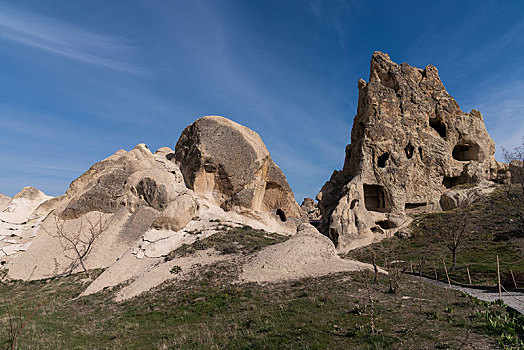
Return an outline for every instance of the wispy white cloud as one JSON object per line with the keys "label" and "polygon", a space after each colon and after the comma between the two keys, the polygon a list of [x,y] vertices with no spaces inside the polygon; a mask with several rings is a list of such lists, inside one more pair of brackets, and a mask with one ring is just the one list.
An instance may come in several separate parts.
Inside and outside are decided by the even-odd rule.
{"label": "wispy white cloud", "polygon": [[111,69],[137,74],[146,74],[145,70],[130,63],[126,58],[134,49],[122,38],[113,37],[95,33],[81,28],[77,26],[40,15],[20,11],[4,6],[0,6],[0,39],[29,47],[74,60]]}
{"label": "wispy white cloud", "polygon": [[342,48],[346,41],[349,31],[348,32],[350,21],[348,21],[348,17],[352,16],[358,11],[360,11],[360,5],[358,1],[348,0],[336,0],[332,2],[324,2],[320,0],[307,0],[308,3],[314,15],[323,23],[331,27],[337,32],[339,44]]}

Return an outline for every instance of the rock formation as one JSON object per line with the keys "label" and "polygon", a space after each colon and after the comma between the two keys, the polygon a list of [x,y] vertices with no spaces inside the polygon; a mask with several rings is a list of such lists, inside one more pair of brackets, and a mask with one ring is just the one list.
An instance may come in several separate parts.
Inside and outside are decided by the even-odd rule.
{"label": "rock formation", "polygon": [[308,198],[304,198],[302,205],[301,203],[301,208],[303,211],[307,216],[310,221],[317,221],[321,220],[321,214],[317,204],[314,199],[307,197]]}
{"label": "rock formation", "polygon": [[[311,224],[302,224],[297,229],[298,233],[288,240],[282,243],[266,247],[256,254],[256,256],[244,266],[240,279],[243,281],[256,282],[272,282],[316,276],[345,271],[358,271],[367,269],[371,270],[372,266],[361,262],[343,259],[339,257],[332,243],[328,238],[322,235]],[[379,269],[380,273],[384,273],[383,269]]]}
{"label": "rock formation", "polygon": [[457,102],[449,95],[440,79],[436,68],[430,64],[423,70],[404,63],[396,65],[387,54],[376,52],[372,56],[369,82],[358,81],[359,94],[358,107],[351,133],[351,144],[347,146],[343,169],[332,174],[331,178],[322,188],[317,197],[323,218],[321,230],[333,240],[340,253],[393,233],[410,221],[406,214],[415,212],[440,210],[442,194],[459,184],[477,184],[488,180],[499,181],[499,175],[506,172],[506,167],[494,159],[495,145],[488,134],[481,114],[476,109],[466,114],[461,110]]}
{"label": "rock formation", "polygon": [[175,147],[175,158],[180,167],[187,187],[213,201],[226,210],[237,207],[258,211],[265,211],[278,210],[285,217],[301,217],[301,212],[284,175],[280,169],[272,160],[266,147],[257,133],[241,125],[219,116],[207,116],[198,120],[184,130]]}
{"label": "rock formation", "polygon": [[40,224],[45,218],[49,212],[41,204],[53,198],[46,195],[42,192],[32,187],[26,187],[12,198],[0,194],[0,259],[4,264],[13,256],[28,249],[40,226]]}
{"label": "rock formation", "polygon": [[[15,279],[39,279],[82,270],[62,233],[77,235],[73,239],[85,240],[94,224],[100,223],[100,231],[90,253],[83,262],[87,269],[108,268],[87,290],[86,294],[142,276],[147,280],[153,279],[145,285],[150,286],[172,276],[166,264],[164,257],[184,244],[191,244],[221,231],[220,226],[237,227],[248,225],[254,228],[286,235],[296,234],[298,224],[306,221],[282,172],[272,160],[260,137],[255,132],[222,117],[203,117],[184,130],[174,150],[164,147],[153,153],[142,143],[129,152],[122,150],[95,164],[72,183],[64,195],[56,198],[49,197],[34,189],[27,188],[12,199],[0,198],[5,213],[0,213],[0,219],[10,218],[10,223],[29,224],[32,231],[22,239],[12,243],[0,241],[0,255],[4,255],[4,267],[8,267],[8,276]],[[124,292],[127,297],[144,290],[144,285]],[[7,238],[8,227],[0,226],[0,240]],[[16,213],[24,202],[24,217]],[[5,245],[14,245],[5,254],[1,249]],[[156,271],[154,279],[148,271]],[[209,262],[220,258],[211,257]]]}

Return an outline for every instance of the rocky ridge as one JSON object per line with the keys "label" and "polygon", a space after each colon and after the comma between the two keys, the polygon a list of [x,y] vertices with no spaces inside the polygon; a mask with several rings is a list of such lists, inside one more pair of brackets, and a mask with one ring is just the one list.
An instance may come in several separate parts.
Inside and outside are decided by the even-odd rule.
{"label": "rocky ridge", "polygon": [[[224,227],[248,227],[289,236],[296,234],[301,224],[307,221],[303,212],[294,199],[293,193],[283,173],[273,161],[259,135],[247,128],[222,117],[212,116],[201,118],[184,130],[174,150],[164,146],[153,153],[144,144],[140,144],[130,151],[121,150],[94,165],[72,183],[64,195],[53,199],[34,189],[25,189],[11,200],[0,198],[6,208],[0,219],[11,215],[10,224],[30,225],[32,232],[23,236],[20,241],[10,243],[2,238],[1,244],[17,247],[1,258],[10,278],[27,280],[46,278],[83,270],[68,241],[75,241],[80,247],[95,233],[90,252],[82,262],[87,269],[105,268],[104,272],[90,284],[83,294],[88,294],[132,280],[129,286],[117,292],[119,300],[135,296],[167,280],[178,278],[201,266],[228,258],[210,250],[183,259],[167,260],[169,254],[184,245],[189,245],[224,231]],[[308,251],[314,255],[320,246],[302,247],[304,260],[289,256],[295,267],[303,264]],[[341,261],[333,250],[326,258],[326,267]],[[351,262],[339,263],[339,269],[354,270],[357,266]],[[303,269],[298,268],[294,273],[289,273],[286,278],[301,276]],[[321,240],[325,238],[310,225],[311,234]],[[174,275],[170,270],[175,266],[182,269],[181,275]],[[23,216],[16,216],[21,207],[25,207]],[[1,235],[9,228],[0,226]]]}

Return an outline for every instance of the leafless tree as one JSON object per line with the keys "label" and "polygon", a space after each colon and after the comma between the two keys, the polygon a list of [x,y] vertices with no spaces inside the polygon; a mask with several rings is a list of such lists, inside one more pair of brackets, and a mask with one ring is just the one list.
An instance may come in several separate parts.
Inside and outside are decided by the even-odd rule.
{"label": "leafless tree", "polygon": [[524,234],[524,136],[521,145],[510,151],[502,149],[505,161],[510,164],[511,181],[508,183],[503,183],[502,188],[510,208],[509,212],[504,208],[500,212],[510,225],[511,224],[519,233]]}
{"label": "leafless tree", "polygon": [[452,253],[452,269],[456,270],[456,262],[457,250],[462,243],[469,229],[470,223],[470,219],[471,205],[467,204],[450,214],[439,216],[439,223],[440,235],[446,246]]}
{"label": "leafless tree", "polygon": [[[387,261],[391,261],[385,266],[388,272],[389,288],[389,292],[396,294],[400,289],[400,280],[404,274],[407,270],[407,267],[402,259],[403,246],[404,240],[400,239],[397,245],[388,253],[386,253],[387,260]],[[389,258],[393,257],[393,259]]]}
{"label": "leafless tree", "polygon": [[[95,243],[98,239],[110,226],[110,219],[104,219],[103,213],[98,213],[94,219],[89,219],[87,216],[80,219],[80,227],[76,230],[68,230],[65,226],[65,220],[55,217],[56,233],[47,232],[53,237],[58,239],[66,257],[72,261],[68,268],[68,274],[71,274],[79,264],[88,278],[90,277],[89,273],[85,265],[85,260],[92,250]],[[84,219],[88,223],[84,224]]]}

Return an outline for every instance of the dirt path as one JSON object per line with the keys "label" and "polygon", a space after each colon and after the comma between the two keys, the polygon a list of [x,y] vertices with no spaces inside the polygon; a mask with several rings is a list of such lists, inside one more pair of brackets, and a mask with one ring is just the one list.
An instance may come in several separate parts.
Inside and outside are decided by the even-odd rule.
{"label": "dirt path", "polygon": [[[452,284],[452,289],[458,290],[484,301],[493,301],[499,299],[498,292],[489,291],[464,287],[455,285]],[[524,314],[524,293],[518,292],[506,292],[502,291],[502,298],[505,304],[523,314]],[[442,286],[440,287],[448,288],[448,284],[428,278],[421,277],[426,281],[435,285]]]}

